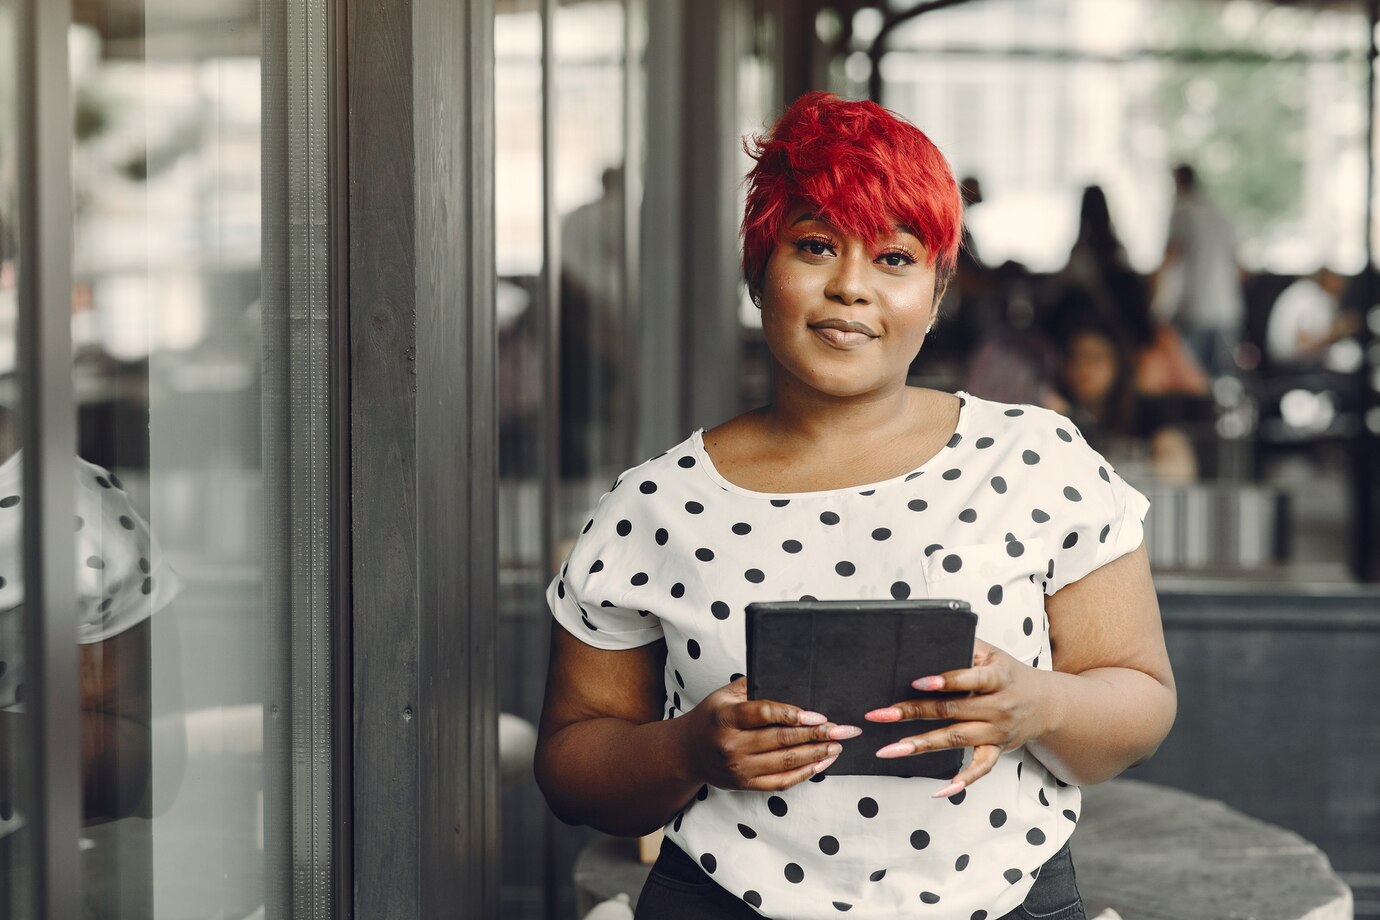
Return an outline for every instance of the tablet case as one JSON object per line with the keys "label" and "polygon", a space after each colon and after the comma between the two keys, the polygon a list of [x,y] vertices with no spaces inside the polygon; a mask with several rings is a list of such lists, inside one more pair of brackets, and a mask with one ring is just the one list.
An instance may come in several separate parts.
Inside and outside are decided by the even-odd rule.
{"label": "tablet case", "polygon": [[896,723],[875,723],[864,720],[863,713],[904,700],[943,696],[943,692],[919,692],[910,686],[918,678],[971,666],[977,617],[965,601],[942,599],[896,601],[815,601],[752,603],[746,607],[748,698],[777,700],[825,714],[834,723],[861,726],[862,736],[842,742],[843,752],[826,773],[833,775],[873,775],[951,779],[959,771],[965,751],[951,749],[892,759],[876,758],[875,751],[888,744],[951,723],[923,719]]}

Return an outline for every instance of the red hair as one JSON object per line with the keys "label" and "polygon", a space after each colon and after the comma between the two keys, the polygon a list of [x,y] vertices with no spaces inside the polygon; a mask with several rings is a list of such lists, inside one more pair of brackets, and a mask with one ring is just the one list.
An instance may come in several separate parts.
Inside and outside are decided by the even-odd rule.
{"label": "red hair", "polygon": [[844,233],[858,237],[870,244],[893,231],[895,221],[914,232],[925,245],[940,287],[953,276],[961,238],[962,206],[958,187],[943,155],[922,131],[891,111],[869,101],[847,101],[818,90],[799,97],[781,116],[768,134],[745,141],[745,151],[757,162],[747,175],[748,194],[741,232],[744,276],[755,300],[761,291],[769,256],[791,211],[803,204]]}

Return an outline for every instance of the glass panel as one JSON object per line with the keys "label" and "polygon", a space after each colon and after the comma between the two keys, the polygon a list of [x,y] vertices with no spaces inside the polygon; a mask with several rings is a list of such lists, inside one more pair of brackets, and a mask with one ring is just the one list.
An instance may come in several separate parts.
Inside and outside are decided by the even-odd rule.
{"label": "glass panel", "polygon": [[84,730],[102,740],[86,763],[83,870],[90,915],[105,918],[324,917],[322,864],[329,880],[329,751],[330,650],[322,631],[329,600],[325,582],[325,164],[324,3],[263,4],[236,2],[177,7],[106,2],[79,4],[70,40],[75,111],[74,337],[79,430],[74,472],[80,518],[78,574]]}
{"label": "glass panel", "polygon": [[[1073,414],[1088,435],[1157,504],[1148,526],[1150,555],[1160,571],[1346,581],[1348,494],[1346,447],[1362,424],[1353,383],[1364,354],[1354,335],[1363,315],[1366,21],[1356,8],[1300,8],[1243,0],[1227,4],[1186,0],[980,0],[918,17],[894,32],[881,63],[885,103],[915,121],[938,143],[960,176],[971,177],[967,220],[973,244],[945,301],[945,315],[913,368],[917,379],[994,398],[1044,403]],[[1170,167],[1191,161],[1199,182],[1176,197]],[[1109,383],[1094,395],[1081,382],[1095,365]]]}
{"label": "glass panel", "polygon": [[18,156],[16,0],[0,0],[0,507],[0,604],[0,920],[26,920],[32,916],[30,877],[31,834],[24,824],[25,802],[29,799],[27,726],[23,715],[25,638],[21,572],[24,556],[18,501],[21,489],[18,447],[20,401],[16,343],[18,312],[18,265],[19,253],[16,174]]}

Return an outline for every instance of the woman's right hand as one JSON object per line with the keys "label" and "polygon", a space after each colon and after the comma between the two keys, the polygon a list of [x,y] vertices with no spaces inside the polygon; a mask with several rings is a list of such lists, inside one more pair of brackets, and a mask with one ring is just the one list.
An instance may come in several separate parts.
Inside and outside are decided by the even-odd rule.
{"label": "woman's right hand", "polygon": [[701,703],[675,720],[681,729],[686,761],[695,780],[724,789],[781,791],[806,780],[831,766],[843,748],[838,742],[859,736],[863,731],[860,727],[834,724],[823,715],[773,701],[747,699],[745,676],[712,692]]}

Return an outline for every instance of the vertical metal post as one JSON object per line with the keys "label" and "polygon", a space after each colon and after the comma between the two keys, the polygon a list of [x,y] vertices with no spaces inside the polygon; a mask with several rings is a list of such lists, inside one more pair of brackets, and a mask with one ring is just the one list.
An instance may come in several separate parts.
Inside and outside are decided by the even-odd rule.
{"label": "vertical metal post", "polygon": [[46,920],[76,920],[82,901],[78,842],[81,801],[75,571],[73,469],[76,435],[71,343],[71,97],[69,89],[67,36],[71,14],[70,0],[20,0],[18,7],[18,205],[20,244],[18,345],[22,407],[25,660],[28,671],[26,709],[29,726],[29,824],[33,842],[33,900],[35,915]]}
{"label": "vertical metal post", "polygon": [[1375,472],[1372,464],[1376,451],[1377,434],[1372,427],[1375,412],[1380,411],[1380,401],[1377,397],[1375,375],[1380,374],[1380,365],[1371,356],[1370,345],[1376,338],[1370,329],[1370,320],[1380,304],[1380,285],[1377,281],[1375,250],[1376,143],[1377,65],[1380,49],[1377,45],[1377,32],[1380,28],[1380,0],[1368,2],[1367,100],[1365,226],[1364,235],[1366,262],[1364,281],[1366,322],[1362,323],[1360,336],[1366,358],[1357,370],[1355,382],[1358,410],[1362,421],[1352,445],[1352,569],[1359,579],[1366,581],[1380,581],[1380,564],[1375,543]]}
{"label": "vertical metal post", "polygon": [[[539,305],[537,332],[544,354],[541,373],[545,421],[539,441],[541,532],[543,573],[553,573],[559,561],[556,557],[556,516],[560,505],[561,421],[560,404],[560,337],[561,333],[559,220],[555,200],[555,122],[556,118],[555,31],[558,0],[541,0],[541,155],[542,239],[541,298]],[[549,809],[545,809],[542,845],[542,864],[544,915],[547,920],[557,920],[561,915],[559,894],[563,889],[556,844],[561,826]],[[547,618],[547,629],[554,628]]]}
{"label": "vertical metal post", "polygon": [[644,109],[641,104],[644,86],[642,57],[646,15],[645,0],[624,0],[623,73],[623,207],[622,298],[624,346],[620,358],[622,378],[620,382],[623,440],[616,460],[620,466],[630,466],[638,462],[644,451],[639,435],[639,401],[642,397],[640,349],[643,304],[640,288],[641,207],[643,187],[643,143]]}

